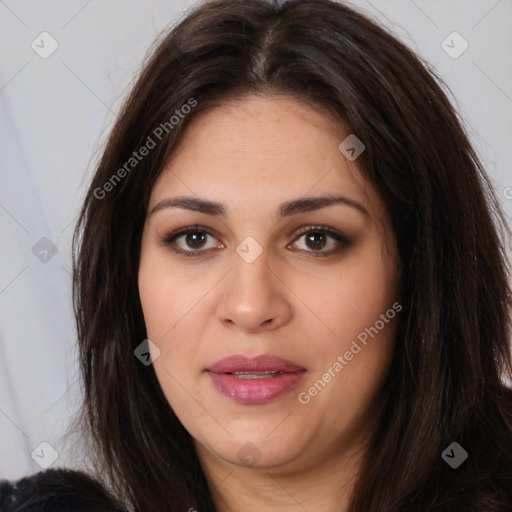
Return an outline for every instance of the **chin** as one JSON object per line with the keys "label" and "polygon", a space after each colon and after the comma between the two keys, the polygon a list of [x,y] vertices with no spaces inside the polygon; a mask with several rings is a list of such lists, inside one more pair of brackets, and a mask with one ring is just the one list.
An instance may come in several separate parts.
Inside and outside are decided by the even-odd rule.
{"label": "chin", "polygon": [[232,432],[233,438],[215,441],[209,437],[207,445],[201,447],[216,457],[236,466],[266,470],[282,468],[292,464],[304,454],[304,448],[294,441],[295,437],[288,431],[285,439],[281,436],[267,435],[268,430],[259,428],[255,432],[247,427],[242,433]]}

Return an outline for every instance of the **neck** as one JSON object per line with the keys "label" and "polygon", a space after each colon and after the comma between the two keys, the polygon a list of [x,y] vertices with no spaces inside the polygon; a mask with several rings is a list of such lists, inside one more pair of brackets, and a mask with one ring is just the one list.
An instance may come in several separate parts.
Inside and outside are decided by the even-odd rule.
{"label": "neck", "polygon": [[363,448],[354,446],[342,452],[331,450],[329,455],[319,453],[314,460],[277,467],[260,468],[254,467],[241,467],[214,456],[202,447],[197,445],[198,454],[211,490],[217,512],[251,512],[255,510],[262,512],[272,511],[289,512],[301,510],[320,510],[324,512],[346,512],[354,486],[356,476],[362,460]]}

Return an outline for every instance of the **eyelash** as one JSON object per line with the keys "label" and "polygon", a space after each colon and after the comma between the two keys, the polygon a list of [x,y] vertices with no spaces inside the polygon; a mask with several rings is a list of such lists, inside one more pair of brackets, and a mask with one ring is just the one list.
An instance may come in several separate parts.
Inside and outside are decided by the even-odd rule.
{"label": "eyelash", "polygon": [[[326,257],[334,254],[351,245],[352,242],[346,237],[340,233],[326,226],[318,225],[305,227],[299,230],[295,235],[294,243],[298,241],[302,236],[312,233],[317,233],[324,234],[334,239],[340,246],[329,251],[310,251],[300,250],[308,253],[312,253],[315,257]],[[197,225],[181,228],[166,236],[161,239],[162,243],[170,247],[175,254],[180,254],[186,257],[197,257],[202,255],[209,250],[200,250],[190,251],[177,248],[172,244],[177,239],[184,235],[191,233],[203,233],[210,236],[214,236],[209,232],[209,228],[202,226]]]}

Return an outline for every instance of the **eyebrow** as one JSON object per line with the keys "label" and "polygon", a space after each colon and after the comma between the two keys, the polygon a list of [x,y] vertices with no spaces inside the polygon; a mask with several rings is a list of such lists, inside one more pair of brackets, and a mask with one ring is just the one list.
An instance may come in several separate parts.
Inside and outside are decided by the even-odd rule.
{"label": "eyebrow", "polygon": [[[335,205],[343,205],[351,207],[366,215],[369,215],[367,210],[359,203],[346,197],[337,195],[328,195],[316,197],[303,197],[282,203],[278,209],[277,215],[278,219],[297,214],[304,213],[324,208]],[[226,209],[221,203],[210,201],[195,197],[185,196],[180,197],[168,198],[161,201],[154,206],[149,213],[150,215],[167,208],[179,208],[215,216],[223,217],[227,217]]]}

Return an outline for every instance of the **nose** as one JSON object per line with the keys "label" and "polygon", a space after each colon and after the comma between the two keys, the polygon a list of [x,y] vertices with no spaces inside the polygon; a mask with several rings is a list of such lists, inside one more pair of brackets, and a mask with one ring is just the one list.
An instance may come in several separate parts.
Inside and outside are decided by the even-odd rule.
{"label": "nose", "polygon": [[269,267],[267,259],[263,254],[250,264],[245,261],[237,255],[234,256],[234,269],[225,277],[223,294],[216,311],[219,321],[229,328],[236,328],[245,332],[257,333],[267,330],[272,330],[286,324],[292,316],[292,310],[289,298],[291,292],[284,282],[278,271]]}

